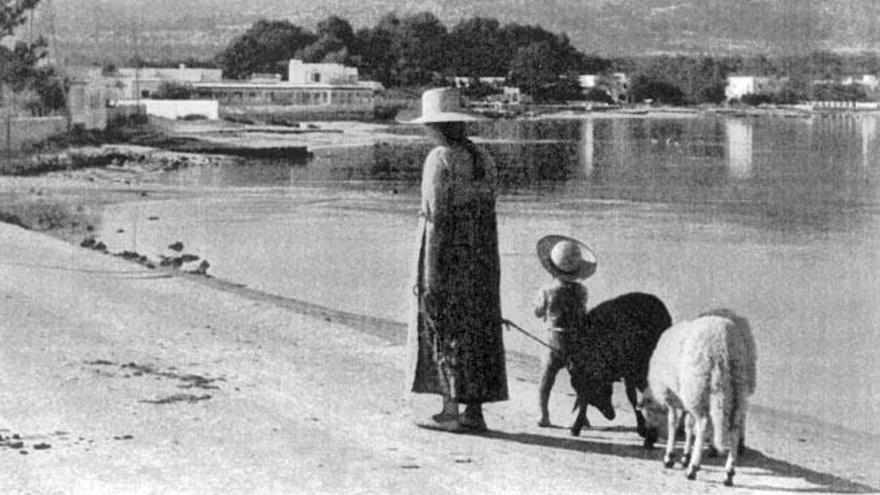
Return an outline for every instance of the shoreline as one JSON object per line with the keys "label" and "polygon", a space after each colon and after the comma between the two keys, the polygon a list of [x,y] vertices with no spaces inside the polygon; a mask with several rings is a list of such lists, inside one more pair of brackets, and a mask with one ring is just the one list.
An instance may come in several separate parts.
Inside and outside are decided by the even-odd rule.
{"label": "shoreline", "polygon": [[[582,439],[570,439],[565,429],[540,429],[533,426],[535,414],[533,400],[538,376],[537,360],[510,353],[508,357],[509,381],[515,390],[509,402],[490,409],[489,421],[498,429],[487,438],[497,440],[519,439],[523,442],[503,442],[504,452],[491,452],[505,459],[524,454],[540,466],[531,482],[523,474],[520,484],[511,487],[511,493],[540,482],[544,472],[562,471],[570,480],[584,481],[602,479],[604,467],[590,466],[590,459],[600,460],[632,478],[599,481],[602,493],[658,492],[701,493],[714,484],[714,461],[696,484],[686,484],[678,471],[664,472],[659,469],[660,449],[647,453],[626,450],[628,443],[635,440],[631,431],[632,414],[621,390],[617,386],[614,396],[615,406],[619,413],[616,422],[604,422],[594,411],[589,415],[597,429],[587,431]],[[268,330],[282,338],[289,329],[286,322],[293,318],[306,328],[330,325],[339,342],[365,339],[370,342],[367,353],[388,357],[390,352],[394,357],[379,370],[391,376],[377,376],[366,368],[357,370],[383,386],[371,392],[392,401],[397,401],[399,387],[394,386],[402,364],[403,325],[391,321],[347,313],[249,288],[233,282],[166,269],[146,270],[133,264],[78,247],[78,236],[89,232],[79,223],[81,230],[47,229],[37,232],[65,240],[67,248],[26,234],[22,245],[51,245],[54,250],[66,253],[54,263],[66,263],[77,269],[87,259],[90,269],[105,266],[124,271],[134,269],[145,285],[172,285],[176,296],[188,301],[191,293],[199,293],[201,308],[218,311],[218,315],[186,316],[182,319],[206,318],[213,329],[223,326],[227,306],[263,308],[235,325],[245,333],[231,330],[215,343],[213,334],[197,337],[198,346],[209,348],[225,343],[238,342],[247,334],[251,319],[256,326],[268,325]],[[756,406],[748,424],[750,449],[741,469],[744,488],[767,485],[760,492],[800,490],[852,493],[878,492],[880,477],[873,468],[880,460],[876,434],[848,430],[809,418],[799,418],[788,413]],[[89,171],[78,171],[67,177],[49,176],[22,178],[0,177],[0,211],[18,201],[63,205],[70,211],[80,214],[97,213],[100,209],[117,202],[140,201],[199,193],[155,184],[120,183],[106,177],[88,181]],[[413,441],[409,421],[394,414],[395,427],[382,438],[393,437],[397,449],[417,450],[415,465],[423,462],[426,454],[408,443]],[[572,400],[570,389],[564,372],[557,381],[552,406],[555,420],[563,422]],[[383,417],[383,400],[370,407],[366,416],[359,416],[350,427],[365,427],[381,436],[382,427],[374,424],[373,414]],[[140,314],[144,307],[163,312],[162,306],[149,298],[120,303],[124,313]],[[152,345],[132,347],[119,341],[123,348],[109,347],[111,353],[129,354],[147,352],[151,355],[161,351]],[[335,346],[330,342],[317,343],[313,332],[296,332],[299,346]],[[275,351],[258,344],[258,339],[247,346],[246,355],[261,359]],[[321,376],[332,372],[323,368],[327,361],[313,363],[298,371]],[[449,468],[436,468],[426,482],[429,487],[437,471],[457,476],[462,468],[457,461]],[[96,315],[90,313],[89,320],[101,326],[120,316],[100,312]],[[339,405],[338,400],[348,401],[349,397],[321,396],[314,400],[347,410],[348,406]],[[472,488],[483,482],[492,482],[490,471],[472,473]],[[441,436],[438,442],[446,442],[453,451],[460,448],[460,437]],[[357,354],[350,354],[352,348],[335,357],[357,360],[363,351],[362,343],[355,346]],[[307,423],[298,430],[299,434],[321,430],[317,423]],[[88,360],[95,361],[102,359],[115,363],[121,362],[122,356],[111,359],[91,353]],[[221,476],[214,466],[193,479],[203,479],[207,476]],[[264,408],[267,396],[253,395],[248,399]],[[124,464],[139,463],[140,454],[118,460]],[[365,398],[362,391],[349,390],[358,400],[375,401],[375,397]],[[334,447],[321,444],[323,449],[352,448],[336,439]],[[7,337],[19,331],[14,325],[0,328]],[[234,412],[215,408],[212,413],[221,419]],[[172,428],[174,435],[186,435],[187,424]],[[137,325],[151,340],[151,325]],[[328,478],[315,467],[314,478],[322,482]],[[536,454],[534,446],[572,446],[572,448],[538,449]],[[214,404],[209,400],[193,403],[204,409]],[[171,315],[164,323],[173,327],[180,324]],[[14,467],[14,458],[0,455],[0,465],[10,461]],[[400,474],[399,466],[389,475],[387,465],[383,472],[392,478]],[[402,486],[407,493],[416,485],[407,480]],[[60,313],[59,328],[64,328],[68,317]],[[46,475],[58,477],[65,470],[49,470]],[[39,269],[20,267],[24,272],[36,275]],[[70,293],[61,298],[77,301],[80,296]],[[348,459],[339,468],[346,469],[356,464]],[[23,356],[31,355],[36,349],[25,347]],[[224,354],[208,353],[201,361],[212,355],[224,360]],[[157,342],[171,338],[165,330]],[[107,297],[110,293],[98,291],[97,298]],[[293,386],[280,382],[274,386],[283,388]],[[257,374],[266,369],[262,366],[251,371]],[[377,459],[382,455],[370,454],[366,458]],[[485,452],[474,446],[483,460]],[[16,289],[7,288],[17,300]],[[189,399],[205,396],[200,391]],[[332,387],[345,387],[343,380]],[[299,383],[307,390],[314,385]],[[8,432],[0,430],[0,435],[8,438]],[[643,469],[645,473],[634,473],[632,469]],[[102,389],[102,393],[113,394],[117,392]],[[338,421],[351,421],[343,415]],[[0,229],[15,229],[1,224]],[[664,489],[654,484],[659,480]],[[248,410],[234,409],[241,414]],[[343,491],[353,488],[346,484]],[[154,479],[146,483],[160,483]],[[364,441],[373,442],[374,436]],[[286,484],[278,486],[304,486]],[[202,353],[198,348],[191,352]]]}

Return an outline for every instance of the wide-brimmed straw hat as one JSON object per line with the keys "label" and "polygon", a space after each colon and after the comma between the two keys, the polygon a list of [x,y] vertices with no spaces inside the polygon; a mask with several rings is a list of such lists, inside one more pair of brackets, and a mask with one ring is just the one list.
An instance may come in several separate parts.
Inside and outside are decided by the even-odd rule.
{"label": "wide-brimmed straw hat", "polygon": [[537,255],[543,267],[553,276],[566,281],[583,280],[593,275],[597,267],[597,260],[592,250],[585,244],[575,239],[560,235],[549,235],[540,239],[537,244]]}
{"label": "wide-brimmed straw hat", "polygon": [[421,101],[422,108],[421,116],[413,120],[409,123],[425,124],[447,122],[462,122],[486,120],[483,117],[466,111],[462,106],[460,94],[455,88],[437,88],[427,90],[422,94]]}

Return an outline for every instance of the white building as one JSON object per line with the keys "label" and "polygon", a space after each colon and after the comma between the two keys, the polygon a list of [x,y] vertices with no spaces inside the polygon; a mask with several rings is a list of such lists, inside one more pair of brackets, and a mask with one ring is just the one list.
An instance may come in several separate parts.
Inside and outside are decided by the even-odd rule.
{"label": "white building", "polygon": [[618,102],[626,102],[628,97],[630,86],[628,76],[622,72],[615,72],[606,77],[596,74],[589,74],[579,75],[578,78],[581,88],[585,94],[594,89],[600,89],[605,90],[612,99]]}
{"label": "white building", "polygon": [[763,76],[745,75],[735,75],[727,77],[727,85],[725,89],[725,96],[728,101],[740,98],[749,94],[764,94],[773,92],[779,89],[781,81],[775,78]]}
{"label": "white building", "polygon": [[341,64],[329,63],[305,63],[300,60],[294,59],[289,61],[288,82],[292,84],[313,84],[317,83],[338,84],[354,84],[358,83],[358,72],[357,68],[351,67],[346,67]]}
{"label": "white building", "polygon": [[451,78],[453,86],[457,88],[469,88],[475,79],[481,84],[498,89],[502,89],[507,81],[505,77],[488,76],[478,77],[477,78],[462,76],[455,76]]}
{"label": "white building", "polygon": [[594,74],[585,74],[578,77],[581,88],[585,91],[589,91],[597,87],[599,80],[599,76]]}
{"label": "white building", "polygon": [[222,108],[235,107],[259,113],[334,114],[365,114],[373,111],[376,90],[382,89],[380,84],[369,81],[359,81],[357,68],[344,66],[340,64],[313,64],[294,59],[289,62],[288,81],[266,80],[235,81],[229,80],[191,83],[196,98],[218,100]]}
{"label": "white building", "polygon": [[878,89],[880,83],[877,76],[872,74],[865,74],[859,77],[853,76],[846,77],[841,80],[841,84],[846,85],[858,85],[862,86],[867,90],[873,91]]}
{"label": "white building", "polygon": [[221,80],[223,72],[219,69],[189,68],[183,66],[176,68],[119,68],[115,73],[107,77],[112,100],[122,100],[144,98],[151,98],[164,84],[169,83],[184,85],[206,82],[216,82]]}
{"label": "white building", "polygon": [[149,99],[143,99],[139,100],[118,100],[114,106],[121,107],[143,108],[143,112],[149,115],[174,120],[180,119],[195,118],[209,120],[219,120],[219,103],[215,100],[171,100]]}

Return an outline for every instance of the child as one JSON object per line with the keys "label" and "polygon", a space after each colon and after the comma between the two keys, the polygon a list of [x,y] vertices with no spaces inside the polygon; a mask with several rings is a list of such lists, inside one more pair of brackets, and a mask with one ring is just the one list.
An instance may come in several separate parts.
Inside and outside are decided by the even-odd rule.
{"label": "child", "polygon": [[597,265],[595,257],[589,247],[574,239],[558,235],[549,235],[538,241],[537,248],[538,257],[545,269],[553,276],[553,280],[539,291],[535,308],[536,316],[543,319],[547,331],[548,343],[555,349],[549,350],[543,355],[543,373],[540,384],[539,397],[541,416],[538,425],[542,427],[551,426],[548,408],[549,396],[559,370],[566,366],[568,359],[567,334],[577,330],[587,311],[588,290],[580,281],[588,278],[595,272]]}

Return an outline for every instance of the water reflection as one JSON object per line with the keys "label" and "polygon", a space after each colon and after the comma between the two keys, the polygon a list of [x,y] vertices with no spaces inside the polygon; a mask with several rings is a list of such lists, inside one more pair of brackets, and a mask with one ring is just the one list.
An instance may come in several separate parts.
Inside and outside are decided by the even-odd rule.
{"label": "water reflection", "polygon": [[869,118],[861,120],[862,154],[862,164],[865,169],[867,169],[877,161],[877,157],[874,151],[874,147],[877,137],[877,119],[873,118]]}
{"label": "water reflection", "polygon": [[726,128],[727,146],[726,146],[728,165],[731,177],[737,179],[748,179],[752,174],[753,140],[753,127],[749,125],[746,121],[735,119],[726,120]]}
{"label": "water reflection", "polygon": [[579,158],[580,161],[583,165],[582,169],[584,173],[583,177],[588,177],[592,174],[594,167],[594,121],[591,119],[587,119],[582,122],[581,127],[581,144],[578,149],[582,152]]}
{"label": "water reflection", "polygon": [[[492,154],[499,167],[503,195],[545,195],[567,204],[608,200],[668,205],[689,212],[701,212],[776,230],[816,229],[822,231],[848,228],[870,219],[877,204],[877,117],[867,116],[860,118],[831,118],[797,119],[776,118],[746,119],[713,117],[666,119],[605,119],[524,121],[504,120],[483,123],[473,128],[474,138]],[[416,195],[421,174],[421,165],[431,146],[427,140],[404,144],[379,143],[367,147],[317,150],[313,159],[303,166],[263,162],[244,165],[181,169],[166,180],[179,184],[191,183],[210,186],[319,186],[387,190]]]}

